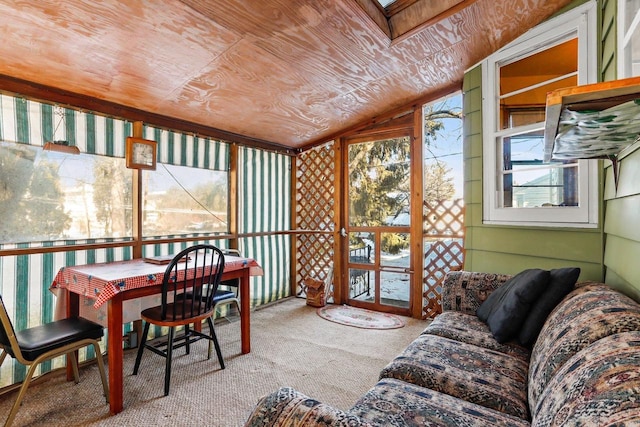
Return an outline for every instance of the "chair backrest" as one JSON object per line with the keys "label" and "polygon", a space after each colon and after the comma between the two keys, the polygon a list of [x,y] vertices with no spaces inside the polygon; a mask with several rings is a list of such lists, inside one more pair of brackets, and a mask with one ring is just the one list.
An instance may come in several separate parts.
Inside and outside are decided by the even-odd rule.
{"label": "chair backrest", "polygon": [[20,349],[17,341],[15,335],[15,331],[12,324],[7,312],[3,301],[0,295],[0,346],[8,353],[14,357],[15,352],[20,353]]}
{"label": "chair backrest", "polygon": [[[163,278],[162,295],[162,320],[170,320],[192,318],[197,317],[213,310],[213,299],[224,270],[224,255],[221,250],[212,245],[201,244],[187,248],[176,255],[167,267]],[[173,300],[174,304],[168,304]]]}

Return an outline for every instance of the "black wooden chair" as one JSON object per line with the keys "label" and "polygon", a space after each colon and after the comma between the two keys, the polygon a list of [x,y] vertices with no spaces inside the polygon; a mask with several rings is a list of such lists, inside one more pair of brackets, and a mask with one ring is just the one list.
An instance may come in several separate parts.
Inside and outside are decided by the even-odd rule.
{"label": "black wooden chair", "polygon": [[[190,354],[190,344],[197,339],[204,338],[210,340],[207,358],[211,357],[211,344],[214,344],[221,370],[225,368],[221,350],[214,329],[212,318],[214,314],[214,297],[224,269],[224,253],[214,246],[201,244],[190,247],[177,254],[166,268],[163,278],[161,300],[161,305],[143,310],[141,316],[145,324],[133,371],[135,376],[138,372],[143,352],[145,348],[166,358],[164,393],[165,397],[169,392],[172,355],[174,349],[182,346],[186,346],[186,353]],[[158,347],[146,342],[151,323],[158,326],[170,327],[167,343]],[[206,319],[210,331],[208,335],[189,326],[200,322]],[[175,342],[175,329],[179,326],[184,326],[184,333],[179,344]]]}
{"label": "black wooden chair", "polygon": [[2,351],[0,355],[0,366],[8,354],[20,363],[29,367],[15,402],[5,422],[5,426],[11,425],[15,417],[36,369],[40,363],[65,354],[71,360],[75,382],[79,383],[79,375],[76,351],[84,347],[93,345],[103,385],[103,392],[108,403],[108,387],[101,350],[98,341],[103,335],[104,331],[101,325],[80,317],[73,317],[60,320],[26,329],[15,331],[7,312],[1,296],[0,297],[0,347]]}

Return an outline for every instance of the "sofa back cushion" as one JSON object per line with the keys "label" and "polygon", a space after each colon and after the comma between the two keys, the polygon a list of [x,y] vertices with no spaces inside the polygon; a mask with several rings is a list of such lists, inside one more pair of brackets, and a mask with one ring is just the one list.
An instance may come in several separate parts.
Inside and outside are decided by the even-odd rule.
{"label": "sofa back cushion", "polygon": [[533,346],[546,319],[551,312],[564,297],[572,290],[580,274],[580,268],[562,268],[550,270],[550,276],[549,283],[546,289],[533,305],[526,317],[520,329],[518,336],[518,343],[523,346],[530,348]]}
{"label": "sofa back cushion", "polygon": [[463,271],[455,271],[447,273],[442,288],[442,307],[443,311],[459,311],[468,314],[476,315],[476,311],[492,292],[501,286],[513,276],[510,275]]}
{"label": "sofa back cushion", "polygon": [[517,274],[492,293],[478,309],[477,314],[478,318],[487,323],[495,339],[500,343],[504,343],[518,336],[519,331],[531,308],[539,297],[548,287],[550,275],[550,271],[539,269],[527,269]]}
{"label": "sofa back cushion", "polygon": [[528,398],[531,412],[537,406],[540,396],[560,368],[575,354],[596,341],[613,334],[630,331],[640,331],[640,305],[628,297],[603,284],[590,284],[575,289],[554,309],[547,319],[532,350],[529,372]]}
{"label": "sofa back cushion", "polygon": [[608,336],[587,347],[569,359],[551,380],[541,396],[533,414],[532,426],[538,427],[557,426],[605,426],[640,425],[640,400],[637,394],[640,389],[640,332],[626,332]]}

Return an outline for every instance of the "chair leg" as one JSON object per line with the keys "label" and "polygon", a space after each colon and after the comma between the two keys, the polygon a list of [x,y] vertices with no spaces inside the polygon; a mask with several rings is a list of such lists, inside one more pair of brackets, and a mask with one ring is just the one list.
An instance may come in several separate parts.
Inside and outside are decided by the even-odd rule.
{"label": "chair leg", "polygon": [[133,375],[137,375],[140,364],[143,351],[146,345],[147,337],[150,325],[150,323],[149,322],[145,322],[144,330],[143,331],[141,341],[139,345],[133,372]]}
{"label": "chair leg", "polygon": [[225,369],[224,361],[222,355],[220,346],[216,336],[215,331],[213,327],[213,322],[209,316],[208,321],[208,322],[210,330],[211,341],[213,341],[218,359],[219,363],[220,363],[221,369]]}
{"label": "chair leg", "polygon": [[164,394],[166,397],[169,393],[170,381],[172,356],[173,348],[173,344],[175,328],[171,327],[169,331],[168,338],[168,344],[167,348],[165,374]]}
{"label": "chair leg", "polygon": [[2,350],[2,353],[0,355],[0,366],[1,366],[5,359],[8,353],[4,350]]}
{"label": "chair leg", "polygon": [[109,395],[107,377],[106,378],[104,363],[101,351],[98,342],[93,343],[99,370],[103,386],[103,390],[105,398],[107,403],[109,403]]}
{"label": "chair leg", "polygon": [[75,350],[68,353],[67,352],[67,357],[71,359],[72,368],[74,376],[74,381],[77,385],[79,382],[79,375],[77,359],[76,354],[76,350]]}
{"label": "chair leg", "polygon": [[191,338],[189,324],[186,324],[184,327],[185,343],[186,350],[186,354],[190,354],[190,344]]}
{"label": "chair leg", "polygon": [[11,425],[15,417],[23,399],[27,389],[30,383],[36,368],[40,362],[38,362],[30,365],[29,369],[18,394],[17,398],[12,407],[8,417],[5,423],[5,427],[7,427]]}

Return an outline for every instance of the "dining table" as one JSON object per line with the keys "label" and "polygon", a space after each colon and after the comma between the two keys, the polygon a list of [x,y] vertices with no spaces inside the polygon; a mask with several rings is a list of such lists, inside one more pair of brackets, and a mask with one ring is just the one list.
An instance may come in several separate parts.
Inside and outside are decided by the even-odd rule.
{"label": "dining table", "polygon": [[[107,348],[110,412],[115,415],[123,410],[124,383],[123,378],[123,302],[142,298],[161,293],[162,281],[166,267],[161,260],[170,257],[138,258],[130,260],[63,267],[57,273],[51,286],[52,290],[64,295],[66,317],[80,315],[80,299],[91,302],[94,310],[101,309],[106,304]],[[221,280],[239,279],[241,346],[241,352],[245,354],[251,352],[250,333],[250,277],[264,274],[261,267],[254,259],[235,256],[225,255],[225,264]]]}

